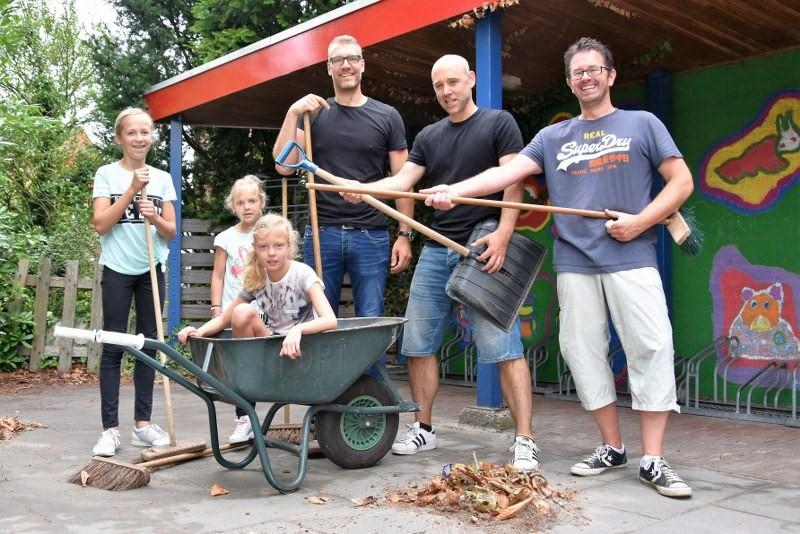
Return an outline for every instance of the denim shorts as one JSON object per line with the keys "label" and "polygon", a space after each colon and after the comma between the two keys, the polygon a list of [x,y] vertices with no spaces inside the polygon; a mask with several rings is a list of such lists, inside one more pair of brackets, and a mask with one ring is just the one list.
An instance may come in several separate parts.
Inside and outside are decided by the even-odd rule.
{"label": "denim shorts", "polygon": [[[444,335],[450,323],[455,302],[446,294],[445,289],[448,278],[461,259],[459,254],[445,247],[426,245],[421,252],[412,280],[406,314],[408,321],[404,328],[401,352],[407,357],[429,356],[435,354],[441,346]],[[520,358],[523,354],[523,347],[521,342],[519,320],[516,321],[509,332],[502,330],[473,310],[467,308],[466,312],[477,348],[479,363],[493,363]]]}

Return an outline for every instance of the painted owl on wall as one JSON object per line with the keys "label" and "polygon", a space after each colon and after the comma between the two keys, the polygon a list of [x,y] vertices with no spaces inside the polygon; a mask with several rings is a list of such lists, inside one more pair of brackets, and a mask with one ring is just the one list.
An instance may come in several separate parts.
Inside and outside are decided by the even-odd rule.
{"label": "painted owl on wall", "polygon": [[730,326],[729,335],[738,337],[740,344],[740,353],[743,358],[770,360],[786,360],[798,358],[798,341],[791,326],[782,316],[784,296],[782,283],[777,282],[762,290],[756,290],[750,287],[743,287],[741,291],[742,307]]}

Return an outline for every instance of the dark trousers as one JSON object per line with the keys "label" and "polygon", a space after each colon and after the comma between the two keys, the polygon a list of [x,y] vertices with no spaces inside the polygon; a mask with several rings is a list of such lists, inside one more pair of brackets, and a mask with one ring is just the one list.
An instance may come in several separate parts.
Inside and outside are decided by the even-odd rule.
{"label": "dark trousers", "polygon": [[[136,333],[142,333],[145,337],[156,339],[157,333],[150,275],[149,271],[140,275],[125,275],[104,266],[101,282],[104,320],[102,329],[117,332],[127,332],[131,304],[135,299],[136,319]],[[120,380],[120,371],[123,349],[116,345],[104,344],[101,357],[99,377],[101,400],[101,416],[104,429],[120,426],[118,415]],[[134,370],[135,401],[134,416],[135,421],[149,421],[151,416],[155,370],[136,360]],[[159,264],[156,271],[160,302],[158,306],[163,307],[164,295],[164,277]],[[155,357],[155,351],[149,350],[145,353]]]}

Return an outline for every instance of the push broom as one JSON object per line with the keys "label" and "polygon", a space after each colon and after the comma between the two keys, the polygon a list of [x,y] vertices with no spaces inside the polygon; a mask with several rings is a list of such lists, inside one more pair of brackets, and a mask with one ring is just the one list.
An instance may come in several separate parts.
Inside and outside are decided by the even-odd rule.
{"label": "push broom", "polygon": [[[151,471],[157,468],[208,456],[214,452],[210,447],[197,451],[178,454],[134,464],[108,458],[96,457],[82,470],[69,479],[70,483],[113,491],[123,491],[143,487],[149,484]],[[219,450],[224,451],[234,450],[248,446],[250,441],[232,444],[226,443],[220,445]]]}
{"label": "push broom", "polygon": [[[175,438],[171,391],[168,377],[164,376],[163,380],[167,415],[167,425],[171,443],[167,446],[146,448],[142,452],[142,460],[151,461],[188,453],[195,453],[206,448],[205,440],[194,440],[178,443]],[[126,466],[131,465],[116,461],[110,461],[101,457],[93,457],[91,461],[77,474],[69,481],[81,483],[82,474],[91,473],[93,478],[104,480],[104,484],[114,486],[113,480],[118,478],[121,485],[126,485],[130,474]],[[152,294],[158,341],[163,341],[163,327],[158,285],[155,268],[154,251],[149,221],[145,217],[144,222],[145,237],[148,251],[149,266]],[[147,199],[146,186],[141,189],[141,198]],[[165,365],[166,360],[165,355],[159,353],[161,365]]]}
{"label": "push broom", "polygon": [[[147,448],[142,451],[142,459],[146,461],[201,450],[207,447],[204,440],[197,439],[189,440],[180,443],[176,440],[170,382],[168,377],[163,376],[163,383],[165,398],[168,432],[170,439],[170,444],[166,446],[152,447]],[[148,255],[151,286],[158,341],[164,342],[163,324],[154,254],[153,239],[150,222],[144,217],[144,226]],[[166,365],[166,356],[159,352],[159,358],[162,365]],[[141,191],[142,198],[147,199],[146,185]]]}
{"label": "push broom", "polygon": [[[661,222],[666,228],[673,240],[685,254],[696,257],[702,249],[703,237],[691,212],[682,213],[677,211]],[[594,218],[611,219],[606,213],[601,211],[535,204],[465,197],[453,197],[450,202],[457,204],[516,209],[523,211],[536,211],[580,216]],[[308,183],[307,189],[371,195],[376,197],[407,198],[424,201],[429,195],[423,193],[390,191],[365,187],[349,187],[349,186]]]}

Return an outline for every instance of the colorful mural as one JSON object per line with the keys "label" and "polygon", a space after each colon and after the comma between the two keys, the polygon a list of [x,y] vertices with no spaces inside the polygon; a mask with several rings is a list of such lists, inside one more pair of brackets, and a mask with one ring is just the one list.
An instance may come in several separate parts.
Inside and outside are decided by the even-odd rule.
{"label": "colorful mural", "polygon": [[750,264],[735,246],[729,245],[720,249],[714,257],[710,282],[710,290],[713,302],[713,325],[715,338],[722,335],[735,336],[739,339],[739,358],[728,373],[728,379],[734,383],[744,383],[771,361],[784,362],[796,365],[800,362],[800,344],[794,332],[799,332],[800,303],[796,296],[800,290],[800,275],[777,268]]}
{"label": "colorful mural", "polygon": [[700,191],[706,195],[744,213],[755,213],[771,208],[800,177],[800,91],[779,91],[767,101],[755,120],[740,131],[711,148],[703,158],[698,176]]}

